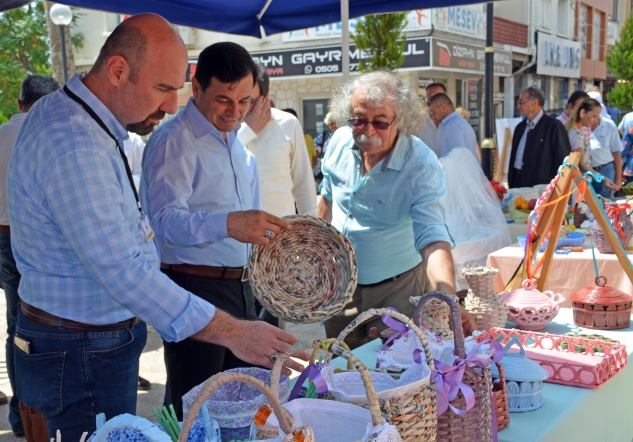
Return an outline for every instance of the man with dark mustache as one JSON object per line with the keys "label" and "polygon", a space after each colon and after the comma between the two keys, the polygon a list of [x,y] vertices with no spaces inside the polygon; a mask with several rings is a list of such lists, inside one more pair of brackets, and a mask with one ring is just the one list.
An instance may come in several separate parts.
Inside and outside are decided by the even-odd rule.
{"label": "man with dark mustache", "polygon": [[[393,74],[379,71],[365,74],[348,83],[333,95],[330,108],[339,129],[333,136],[322,166],[323,176],[318,216],[330,222],[351,240],[355,250],[358,264],[358,284],[351,303],[339,314],[325,322],[327,337],[335,337],[361,312],[370,308],[392,307],[412,318],[415,307],[409,303],[409,296],[421,295],[432,289],[455,295],[454,267],[451,252],[452,238],[445,223],[444,203],[446,194],[443,172],[436,155],[416,136],[428,116],[426,110],[414,91]],[[379,317],[356,329],[344,341],[354,348],[367,341],[369,329],[374,326],[385,328]],[[468,334],[477,328],[474,318],[463,310],[461,323]]]}
{"label": "man with dark mustache", "polygon": [[[23,402],[45,414],[50,439],[60,430],[63,441],[76,441],[95,430],[97,413],[104,413],[108,419],[124,413],[136,414],[139,357],[147,339],[146,320],[168,341],[180,341],[189,337],[227,347],[238,357],[254,364],[272,367],[272,355],[298,341],[295,337],[264,322],[239,320],[174,283],[159,270],[160,257],[144,207],[139,202],[121,144],[130,130],[148,134],[164,114],[177,112],[177,90],[183,87],[188,58],[184,43],[166,20],[154,14],[140,14],[124,20],[108,37],[93,68],[86,76],[74,75],[63,89],[40,99],[30,111],[15,145],[9,166],[7,182],[11,232],[17,266],[22,276],[18,292],[22,301],[14,337],[17,392]],[[266,244],[266,224],[249,228],[247,233]]]}
{"label": "man with dark mustache", "polygon": [[[200,53],[192,86],[193,96],[177,116],[159,128],[148,141],[144,154],[141,187],[141,199],[150,216],[161,252],[161,269],[177,284],[226,311],[237,318],[253,320],[257,318],[254,298],[248,279],[249,243],[265,243],[287,225],[285,221],[261,210],[259,178],[254,156],[242,146],[237,138],[238,128],[251,103],[251,96],[257,75],[257,68],[249,53],[242,46],[229,42],[221,42],[209,46]],[[182,418],[182,395],[214,374],[225,370],[250,365],[227,347],[186,339],[179,342],[164,342],[167,378],[171,396],[167,401],[173,404],[178,417]]]}

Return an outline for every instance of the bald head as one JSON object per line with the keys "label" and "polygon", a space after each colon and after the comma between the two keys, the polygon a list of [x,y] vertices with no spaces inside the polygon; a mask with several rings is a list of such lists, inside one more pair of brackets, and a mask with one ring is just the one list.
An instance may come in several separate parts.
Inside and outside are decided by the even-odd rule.
{"label": "bald head", "polygon": [[188,59],[186,47],[178,34],[165,19],[157,15],[145,13],[133,16],[120,24],[107,39],[94,66],[83,80],[84,85],[107,107],[127,130],[142,135],[148,135],[167,113],[174,114],[178,107],[178,97],[177,90],[184,86]]}
{"label": "bald head", "polygon": [[131,17],[119,24],[106,40],[91,71],[101,71],[105,68],[109,59],[114,56],[122,56],[130,66],[130,81],[136,84],[141,70],[152,50],[166,50],[180,46],[186,53],[186,48],[180,37],[172,28],[168,21],[158,15],[149,13],[143,13]]}
{"label": "bald head", "polygon": [[431,98],[428,103],[429,113],[433,121],[438,125],[445,118],[455,110],[454,105],[452,101],[446,94],[442,93],[438,93]]}

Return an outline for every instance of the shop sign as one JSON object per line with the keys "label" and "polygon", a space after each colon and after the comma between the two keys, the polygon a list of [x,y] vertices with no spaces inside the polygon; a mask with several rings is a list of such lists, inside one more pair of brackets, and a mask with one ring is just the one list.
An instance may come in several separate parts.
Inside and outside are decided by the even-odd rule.
{"label": "shop sign", "polygon": [[[435,29],[481,39],[485,39],[486,31],[486,23],[485,14],[481,12],[481,6],[455,6],[451,7],[428,9],[417,9],[408,12],[406,25],[402,32],[419,31],[427,31]],[[342,26],[341,22],[287,32],[282,34],[282,42],[291,42],[324,39],[342,38]],[[362,18],[349,19],[349,33],[353,34],[358,23],[364,19]]]}
{"label": "shop sign", "polygon": [[[485,71],[485,51],[484,47],[452,41],[433,38],[433,69],[447,69],[455,71],[464,71],[482,73]],[[501,50],[495,48],[493,71],[495,75],[504,76],[508,76],[512,75],[512,57],[509,51]]]}
{"label": "shop sign", "polygon": [[[326,74],[337,74],[342,73],[342,50],[340,46],[330,46],[326,47],[317,47],[301,48],[293,50],[285,50],[261,52],[255,52],[251,54],[256,63],[263,65],[271,78],[294,76],[310,76]],[[430,37],[407,39],[404,52],[405,60],[401,68],[430,67]],[[368,55],[363,51],[358,50],[354,45],[350,45],[350,72],[359,71],[359,61],[367,59]]]}
{"label": "shop sign", "polygon": [[468,36],[481,39],[485,39],[486,33],[486,16],[481,12],[467,7],[457,6],[452,7],[438,8],[433,9],[433,15],[432,20],[434,28],[439,30],[451,32],[464,36]]}
{"label": "shop sign", "polygon": [[539,32],[538,37],[537,70],[537,74],[563,77],[570,78],[576,78],[580,77],[580,64],[581,46],[579,42],[563,39],[543,33]]}

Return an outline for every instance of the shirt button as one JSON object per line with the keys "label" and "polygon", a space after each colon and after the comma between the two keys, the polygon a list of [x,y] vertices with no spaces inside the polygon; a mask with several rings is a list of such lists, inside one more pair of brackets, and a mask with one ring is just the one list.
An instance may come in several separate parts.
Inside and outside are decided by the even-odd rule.
{"label": "shirt button", "polygon": [[357,194],[357,192],[353,192],[353,195],[356,196]]}
{"label": "shirt button", "polygon": [[359,166],[358,165],[357,170],[361,170],[361,167]]}
{"label": "shirt button", "polygon": [[382,204],[382,201],[380,200],[378,200],[378,204]]}
{"label": "shirt button", "polygon": [[350,212],[348,216],[350,217],[348,218],[353,218],[353,214]]}

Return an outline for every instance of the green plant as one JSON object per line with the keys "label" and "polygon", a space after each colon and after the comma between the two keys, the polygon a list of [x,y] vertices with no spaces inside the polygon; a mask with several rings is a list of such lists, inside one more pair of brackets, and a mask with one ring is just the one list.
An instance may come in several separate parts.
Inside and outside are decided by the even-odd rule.
{"label": "green plant", "polygon": [[620,80],[626,80],[622,82],[619,82],[613,90],[606,94],[606,97],[611,104],[623,109],[630,109],[633,104],[633,66],[633,21],[630,17],[624,24],[621,31],[619,40],[609,52],[606,57],[606,62],[607,66],[615,75]]}
{"label": "green plant", "polygon": [[366,62],[359,60],[359,69],[362,71],[368,71],[381,69],[394,70],[398,68],[404,61],[404,50],[406,42],[406,37],[401,34],[407,23],[406,16],[406,12],[394,13],[375,15],[369,15],[357,23],[354,34],[351,37],[357,48],[367,53],[369,57]]}

